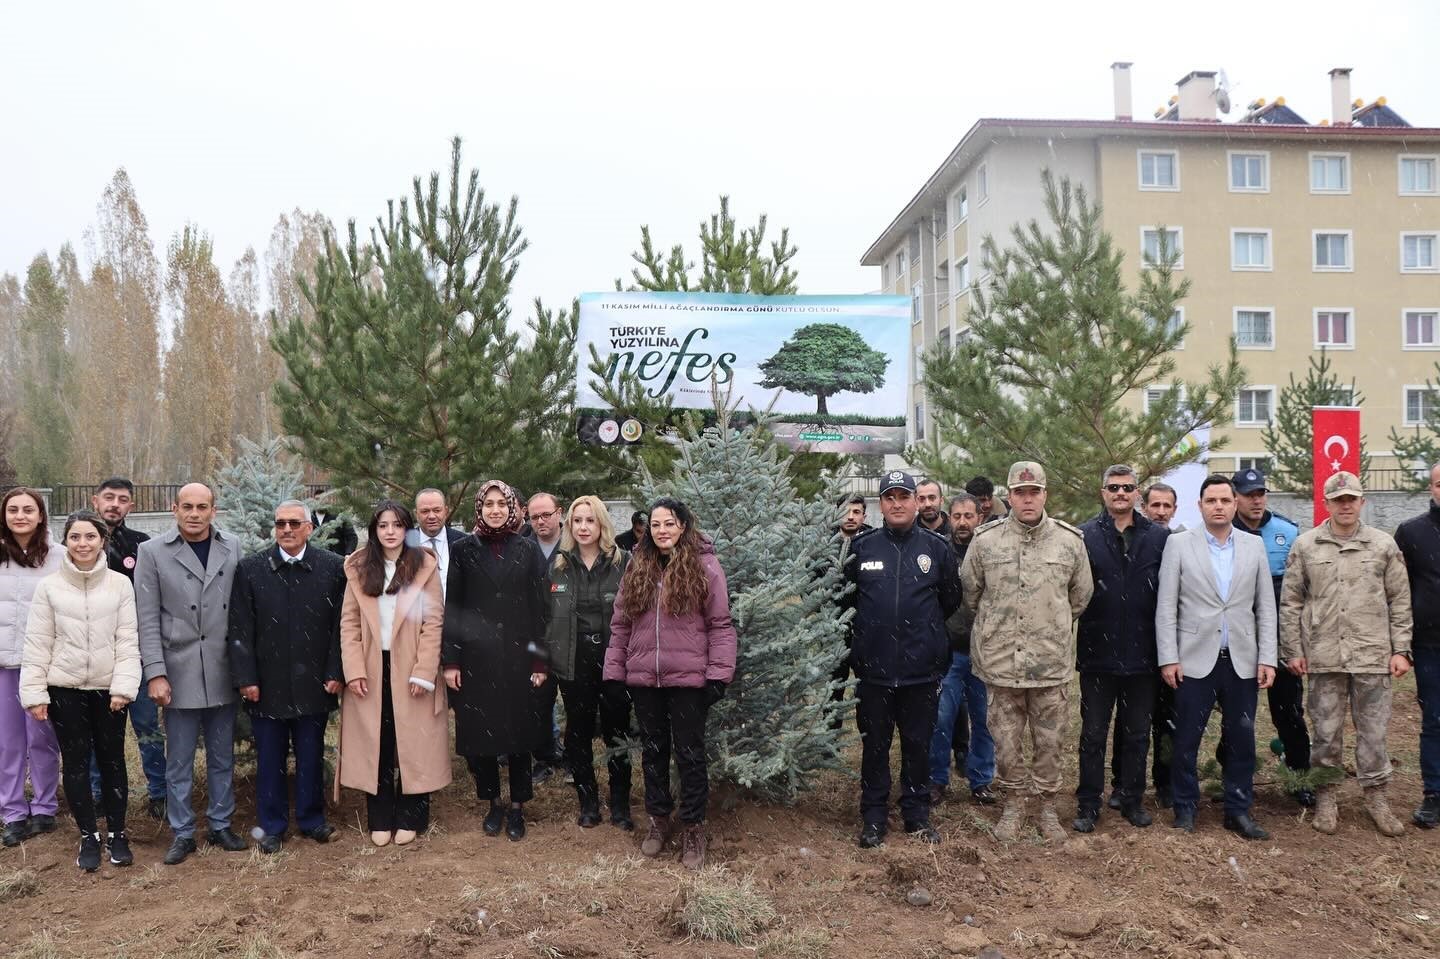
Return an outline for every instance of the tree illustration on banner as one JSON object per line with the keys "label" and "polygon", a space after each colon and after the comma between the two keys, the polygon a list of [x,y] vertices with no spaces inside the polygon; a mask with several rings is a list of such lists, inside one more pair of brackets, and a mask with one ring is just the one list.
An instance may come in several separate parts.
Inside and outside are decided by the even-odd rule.
{"label": "tree illustration on banner", "polygon": [[869,393],[884,385],[884,376],[888,360],[885,354],[870,347],[857,332],[840,324],[818,323],[802,327],[770,358],[759,365],[765,376],[760,385],[765,388],[780,388],[817,397],[817,414],[828,414],[827,398],[841,392]]}

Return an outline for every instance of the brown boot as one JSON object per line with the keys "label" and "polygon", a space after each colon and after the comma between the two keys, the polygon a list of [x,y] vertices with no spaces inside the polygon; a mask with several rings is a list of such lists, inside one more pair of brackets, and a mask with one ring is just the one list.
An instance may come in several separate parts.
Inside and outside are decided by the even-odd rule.
{"label": "brown boot", "polygon": [[1316,793],[1316,805],[1314,817],[1312,824],[1313,828],[1326,835],[1331,835],[1337,830],[1338,810],[1336,795],[1336,787],[1332,785],[1320,786]]}
{"label": "brown boot", "polygon": [[1387,797],[1387,789],[1384,785],[1364,789],[1365,803],[1366,807],[1379,832],[1386,836],[1395,837],[1403,835],[1404,830],[1403,825],[1390,809]]}
{"label": "brown boot", "polygon": [[1011,793],[1006,795],[1002,813],[994,831],[995,839],[1002,841],[1009,842],[1017,839],[1026,814],[1026,801],[1024,797],[1018,794]]}
{"label": "brown boot", "polygon": [[685,826],[682,836],[682,846],[681,863],[686,869],[699,870],[704,866],[707,847],[707,841],[702,824],[693,824]]}
{"label": "brown boot", "polygon": [[1042,836],[1047,842],[1058,843],[1064,843],[1069,839],[1068,834],[1060,822],[1054,804],[1047,801],[1042,806],[1039,823],[1039,829]]}
{"label": "brown boot", "polygon": [[653,858],[661,853],[669,839],[672,826],[671,819],[667,816],[661,817],[651,816],[649,822],[649,827],[641,845],[641,852],[644,856]]}

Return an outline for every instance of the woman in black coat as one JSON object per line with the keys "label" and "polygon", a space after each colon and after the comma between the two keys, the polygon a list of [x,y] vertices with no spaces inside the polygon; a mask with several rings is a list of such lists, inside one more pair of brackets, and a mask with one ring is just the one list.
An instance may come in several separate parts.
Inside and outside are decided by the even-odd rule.
{"label": "woman in black coat", "polygon": [[[442,647],[444,674],[456,715],[456,752],[467,759],[480,798],[492,803],[483,824],[487,835],[498,835],[503,827],[508,838],[519,841],[525,834],[523,803],[532,797],[531,754],[542,747],[550,733],[550,718],[541,707],[544,700],[534,692],[548,679],[544,639],[550,616],[549,585],[545,557],[537,543],[518,534],[523,517],[516,492],[497,479],[484,482],[477,495],[475,533],[451,546]],[[498,756],[508,756],[510,808],[501,806]]]}

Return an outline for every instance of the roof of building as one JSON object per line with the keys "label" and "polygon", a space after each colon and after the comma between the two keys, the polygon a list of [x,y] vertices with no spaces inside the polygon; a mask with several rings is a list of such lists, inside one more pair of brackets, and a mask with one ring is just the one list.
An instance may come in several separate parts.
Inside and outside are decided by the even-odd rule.
{"label": "roof of building", "polygon": [[1358,108],[1353,111],[1352,118],[1353,123],[1368,127],[1377,127],[1404,128],[1413,129],[1409,123],[1395,111],[1387,105],[1383,97],[1370,104]]}
{"label": "roof of building", "polygon": [[1011,137],[1073,136],[1078,135],[1205,139],[1219,137],[1230,139],[1338,141],[1401,140],[1408,142],[1440,143],[1440,127],[1385,126],[1360,123],[1357,113],[1356,124],[1332,126],[1291,124],[1273,121],[1253,123],[1220,123],[1213,121],[1156,121],[1002,118],[981,118],[970,128],[928,180],[862,255],[861,266],[877,266],[884,262],[889,250],[898,244],[911,223],[927,215],[935,204],[946,204],[956,178],[968,168],[972,160],[991,143],[985,134],[1000,131]]}

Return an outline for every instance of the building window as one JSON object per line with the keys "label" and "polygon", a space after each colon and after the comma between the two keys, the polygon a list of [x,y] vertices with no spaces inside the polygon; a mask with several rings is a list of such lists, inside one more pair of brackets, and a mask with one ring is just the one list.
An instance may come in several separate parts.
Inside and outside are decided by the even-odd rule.
{"label": "building window", "polygon": [[921,255],[921,241],[919,229],[911,233],[909,237],[910,259],[911,263],[919,263]]}
{"label": "building window", "polygon": [[[1185,307],[1181,306],[1174,309],[1166,322],[1166,333],[1172,335],[1176,334],[1183,329],[1185,325],[1184,311]],[[1183,337],[1175,344],[1174,349],[1183,349],[1185,344]]]}
{"label": "building window", "polygon": [[[1161,238],[1161,230],[1155,227],[1141,227],[1141,238],[1142,263],[1145,267],[1159,265],[1162,261]],[[1165,255],[1174,258],[1173,269],[1183,269],[1183,228],[1167,228],[1163,231],[1165,235]]]}
{"label": "building window", "polygon": [[1173,191],[1179,189],[1178,154],[1174,151],[1159,151],[1139,150],[1138,154],[1139,174],[1139,185],[1141,190],[1162,190]]}
{"label": "building window", "polygon": [[915,437],[917,441],[925,439],[925,420],[924,403],[921,401],[915,404],[914,409]]}
{"label": "building window", "polygon": [[1435,391],[1428,386],[1406,385],[1404,389],[1404,426],[1424,425],[1435,412],[1437,399]]}
{"label": "building window", "polygon": [[1353,269],[1351,254],[1351,231],[1313,231],[1314,253],[1313,270],[1318,271],[1349,271]]}
{"label": "building window", "polygon": [[949,351],[951,347],[951,332],[948,326],[941,329],[937,335],[936,341],[945,351]]}
{"label": "building window", "polygon": [[1349,153],[1310,153],[1311,179],[1311,193],[1350,193]]}
{"label": "building window", "polygon": [[1437,262],[1437,233],[1401,233],[1401,272],[1440,272],[1440,262]]}
{"label": "building window", "polygon": [[1271,231],[1267,229],[1247,230],[1231,230],[1232,246],[1232,270],[1243,271],[1267,271],[1272,269],[1271,244]]}
{"label": "building window", "polygon": [[988,199],[989,194],[988,173],[988,166],[983,164],[978,167],[976,176],[977,194],[979,199],[982,203]]}
{"label": "building window", "polygon": [[1265,152],[1245,153],[1232,151],[1228,154],[1230,165],[1230,192],[1269,192],[1269,154]]}
{"label": "building window", "polygon": [[1440,346],[1440,339],[1437,335],[1440,318],[1440,309],[1426,309],[1416,310],[1408,309],[1403,311],[1404,347],[1408,349],[1434,349]]}
{"label": "building window", "polygon": [[912,325],[918,325],[921,321],[923,317],[922,303],[923,297],[923,283],[915,283],[912,288]]}
{"label": "building window", "polygon": [[1236,308],[1235,315],[1235,340],[1238,348],[1262,349],[1274,349],[1274,316],[1272,308]]}
{"label": "building window", "polygon": [[1244,471],[1253,469],[1268,474],[1272,468],[1271,459],[1266,456],[1242,456],[1237,458],[1237,467],[1239,471]]}
{"label": "building window", "polygon": [[1401,155],[1399,159],[1399,191],[1401,195],[1435,195],[1440,192],[1440,183],[1437,179],[1437,157],[1433,155],[1423,156]]}
{"label": "building window", "polygon": [[906,250],[902,249],[896,253],[896,268],[897,278],[903,278],[906,272],[907,260]]}
{"label": "building window", "polygon": [[968,201],[968,193],[966,189],[962,188],[955,197],[955,217],[957,224],[965,221],[968,217],[969,206]]}
{"label": "building window", "polygon": [[1248,387],[1240,390],[1237,399],[1236,426],[1268,426],[1271,421],[1273,407],[1274,387]]}
{"label": "building window", "polygon": [[957,295],[968,292],[971,282],[970,271],[968,257],[964,257],[957,262],[955,268],[955,282]]}
{"label": "building window", "polygon": [[1317,349],[1322,347],[1329,348],[1349,349],[1354,347],[1353,333],[1352,310],[1320,309],[1315,311],[1315,331],[1314,344]]}
{"label": "building window", "polygon": [[[1143,394],[1143,412],[1148,415],[1157,403],[1161,401],[1174,387],[1165,385],[1145,387]],[[1183,403],[1185,396],[1185,391],[1182,383],[1178,394],[1179,400]]]}

